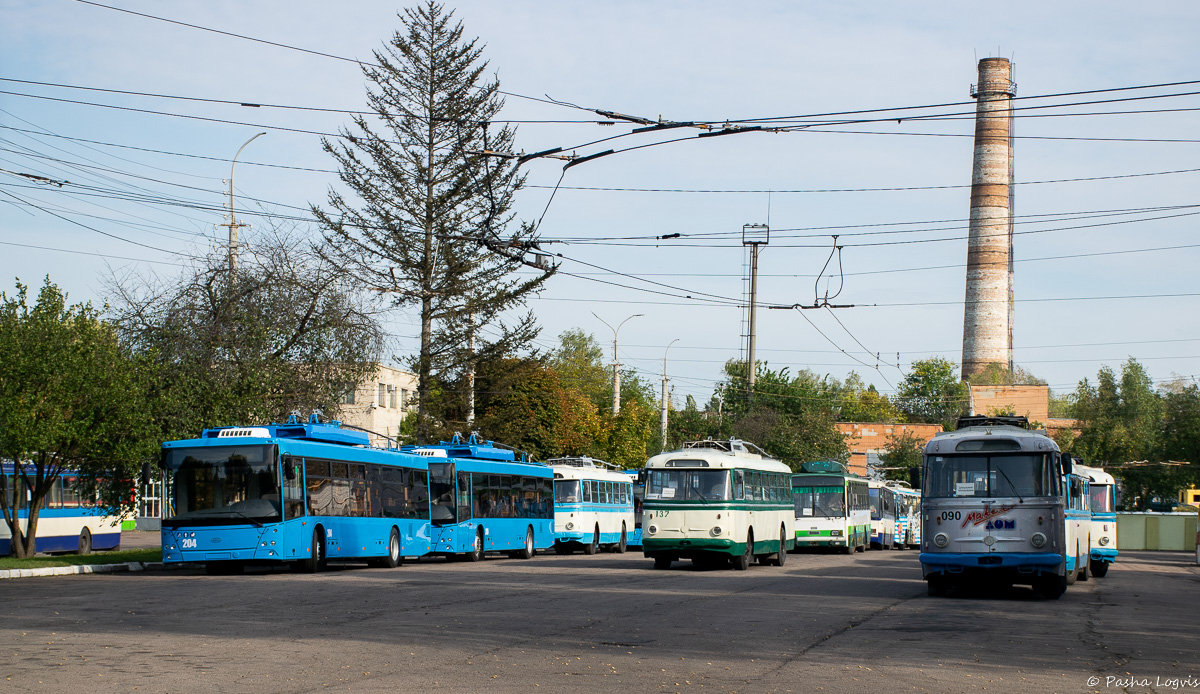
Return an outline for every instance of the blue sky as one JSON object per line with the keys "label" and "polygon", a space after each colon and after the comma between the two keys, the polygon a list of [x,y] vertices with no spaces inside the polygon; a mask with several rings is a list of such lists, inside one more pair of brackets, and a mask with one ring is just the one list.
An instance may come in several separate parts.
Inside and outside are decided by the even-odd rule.
{"label": "blue sky", "polygon": [[[810,303],[834,233],[842,233],[845,310],[806,312],[760,311],[758,355],[772,367],[807,368],[842,379],[852,369],[888,392],[913,360],[936,355],[959,361],[973,123],[969,118],[930,122],[877,123],[829,132],[760,133],[687,141],[598,159],[568,171],[540,229],[549,249],[564,256],[562,269],[584,277],[557,276],[531,305],[543,326],[543,348],[568,328],[583,328],[608,345],[612,333],[591,312],[613,324],[640,312],[621,329],[621,360],[656,380],[667,343],[675,395],[707,400],[724,361],[741,350],[741,311],[655,293],[742,296],[744,252],[736,236],[743,224],[769,222],[774,236],[760,258],[760,301],[769,304]],[[965,3],[597,2],[473,2],[452,3],[468,34],[478,35],[505,91],[653,118],[715,120],[966,102],[979,57],[1012,57],[1020,96],[1196,80],[1198,9],[1192,3],[1008,3],[1005,13]],[[348,115],[174,101],[9,82],[0,86],[0,169],[73,182],[59,189],[0,172],[0,288],[10,292],[15,277],[35,285],[47,274],[75,299],[104,303],[112,273],[176,273],[181,258],[221,243],[221,212],[128,199],[135,193],[220,208],[233,153],[255,132],[268,131],[242,152],[236,173],[239,218],[261,227],[252,198],[270,212],[299,213],[336,183],[332,174],[264,165],[332,169],[316,137],[279,128],[333,132]],[[1200,139],[1197,114],[1200,97],[1177,97],[1046,110],[1050,113],[1150,110],[1161,112],[1020,119],[1016,127],[1016,213],[1023,216],[1080,213],[1080,219],[1019,223],[1016,241],[1016,362],[1061,390],[1135,355],[1158,381],[1200,373],[1197,296],[1159,296],[1200,292],[1195,273],[1200,241],[1191,209],[1096,217],[1100,211],[1193,205],[1199,172],[1043,184],[1039,182],[1196,169],[1200,142],[1128,141]],[[0,1],[0,78],[215,99],[353,110],[363,108],[364,80],[354,64],[178,26],[70,0]],[[253,2],[160,3],[112,0],[115,7],[341,56],[365,59],[400,26],[393,3]],[[516,144],[527,151],[577,144],[631,129],[590,123],[520,124]],[[518,212],[524,220],[540,216],[563,163],[540,159],[526,165],[529,188],[520,195]],[[594,113],[511,97],[504,115],[515,120],[599,120]],[[416,348],[413,314],[396,310],[387,322],[400,356]],[[222,123],[32,98],[28,94],[237,122]],[[677,240],[621,246],[595,239],[676,234]],[[1135,92],[1139,95],[1200,92],[1200,84]],[[115,191],[96,198],[78,184]],[[862,236],[862,231],[932,230]],[[917,243],[865,246],[883,240]]]}

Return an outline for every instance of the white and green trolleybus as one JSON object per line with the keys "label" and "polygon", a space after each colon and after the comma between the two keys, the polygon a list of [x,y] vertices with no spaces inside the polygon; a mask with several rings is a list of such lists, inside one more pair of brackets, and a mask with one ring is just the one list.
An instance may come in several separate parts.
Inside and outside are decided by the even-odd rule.
{"label": "white and green trolleybus", "polygon": [[870,541],[870,506],[867,480],[849,473],[844,464],[834,461],[809,461],[801,464],[799,473],[791,476],[795,515],[795,545],[797,549],[808,547],[836,548],[848,554],[866,549]]}
{"label": "white and green trolleybus", "polygon": [[649,459],[643,509],[643,554],[654,559],[656,569],[667,569],[677,560],[688,558],[698,565],[712,565],[729,561],[735,569],[746,570],[755,558],[762,564],[784,565],[787,551],[795,546],[795,520],[788,466],[768,456],[754,445],[737,439],[725,441],[708,440],[686,443],[681,450],[665,452]]}

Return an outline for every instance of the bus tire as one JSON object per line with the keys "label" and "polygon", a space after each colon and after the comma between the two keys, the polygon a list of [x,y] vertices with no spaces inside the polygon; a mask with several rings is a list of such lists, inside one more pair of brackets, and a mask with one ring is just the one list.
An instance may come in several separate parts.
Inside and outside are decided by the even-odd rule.
{"label": "bus tire", "polygon": [[614,551],[619,554],[625,553],[627,546],[627,535],[625,523],[623,521],[620,539],[616,546],[614,547]]}
{"label": "bus tire", "polygon": [[772,562],[774,566],[783,567],[786,561],[786,557],[787,553],[786,548],[786,531],[785,526],[781,525],[780,531],[779,550]]}
{"label": "bus tire", "polygon": [[1047,599],[1056,600],[1060,598],[1067,588],[1067,577],[1053,574],[1049,574],[1038,578],[1034,588]]}
{"label": "bus tire", "polygon": [[394,526],[391,530],[388,546],[388,554],[383,560],[383,566],[386,568],[397,568],[402,562],[401,543],[398,529]]}
{"label": "bus tire", "polygon": [[597,524],[591,543],[583,545],[583,553],[586,555],[592,555],[596,554],[599,548],[599,542],[600,532]]}
{"label": "bus tire", "polygon": [[654,568],[657,570],[665,570],[670,569],[674,559],[668,556],[658,555],[654,557]]}
{"label": "bus tire", "polygon": [[514,557],[527,560],[533,558],[535,551],[534,532],[532,528],[528,526],[523,548],[514,553]]}
{"label": "bus tire", "polygon": [[748,569],[753,559],[754,554],[753,551],[754,546],[753,535],[753,530],[748,531],[745,552],[744,550],[743,554],[732,559],[733,569],[740,571],[744,571]]}
{"label": "bus tire", "polygon": [[1092,560],[1090,562],[1090,570],[1092,575],[1099,578],[1103,578],[1107,573],[1109,566],[1107,562]]}
{"label": "bus tire", "polygon": [[476,531],[472,550],[465,554],[465,560],[472,562],[477,562],[482,560],[484,555],[484,538],[483,529],[481,528]]}
{"label": "bus tire", "polygon": [[79,536],[77,553],[81,555],[87,555],[91,553],[92,549],[92,537],[89,529],[84,527]]}
{"label": "bus tire", "polygon": [[302,563],[303,569],[306,573],[315,573],[324,569],[326,565],[326,561],[323,530],[322,526],[317,526],[314,530],[313,534],[311,552],[309,557]]}
{"label": "bus tire", "polygon": [[949,579],[942,575],[938,574],[931,574],[927,580],[927,595],[935,597],[945,596],[948,593],[950,585]]}

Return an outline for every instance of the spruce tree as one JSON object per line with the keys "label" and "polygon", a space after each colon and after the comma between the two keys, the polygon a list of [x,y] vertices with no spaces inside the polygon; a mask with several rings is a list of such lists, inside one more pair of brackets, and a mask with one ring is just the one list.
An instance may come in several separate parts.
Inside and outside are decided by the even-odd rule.
{"label": "spruce tree", "polygon": [[[403,26],[374,57],[374,64],[363,64],[371,117],[356,116],[337,140],[324,139],[323,147],[340,165],[339,178],[353,199],[331,187],[327,209],[314,208],[328,245],[327,254],[363,285],[389,294],[395,307],[417,309],[420,321],[420,350],[412,361],[419,378],[417,440],[424,443],[430,429],[427,417],[435,378],[448,383],[476,360],[510,352],[529,343],[538,332],[531,312],[506,323],[503,319],[554,271],[542,270],[532,277],[517,277],[514,271],[531,264],[526,253],[537,246],[533,227],[514,223],[513,198],[523,183],[514,158],[490,156],[483,152],[511,154],[515,130],[492,123],[504,104],[497,79],[484,76],[488,65],[477,39],[465,40],[463,27],[443,5],[429,2],[399,15]],[[478,332],[481,326],[493,326],[487,339]]]}

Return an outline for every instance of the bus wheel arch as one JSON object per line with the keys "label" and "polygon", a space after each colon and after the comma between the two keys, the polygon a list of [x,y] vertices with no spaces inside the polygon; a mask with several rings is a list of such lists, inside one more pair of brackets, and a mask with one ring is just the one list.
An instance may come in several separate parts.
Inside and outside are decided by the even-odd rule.
{"label": "bus wheel arch", "polygon": [[312,541],[309,558],[302,562],[303,569],[308,573],[315,573],[325,568],[326,562],[326,555],[324,539],[324,527],[318,524],[314,527]]}
{"label": "bus wheel arch", "polygon": [[779,548],[774,560],[772,562],[773,566],[781,567],[785,565],[787,551],[786,548],[786,528],[784,524],[781,524],[780,529],[779,544]]}
{"label": "bus wheel arch", "polygon": [[515,553],[515,558],[526,559],[531,559],[535,553],[535,537],[532,525],[527,526],[527,531],[522,549]]}
{"label": "bus wheel arch", "polygon": [[586,555],[594,555],[598,551],[600,534],[599,525],[596,524],[591,542],[583,545],[583,553]]}
{"label": "bus wheel arch", "polygon": [[754,537],[752,527],[747,531],[747,537],[745,545],[745,551],[740,555],[732,558],[733,567],[735,570],[742,571],[748,569],[753,559]]}
{"label": "bus wheel arch", "polygon": [[471,562],[477,562],[483,559],[484,553],[484,528],[480,525],[475,534],[472,550],[466,553],[466,559]]}
{"label": "bus wheel arch", "polygon": [[392,526],[390,533],[388,547],[388,554],[384,561],[386,568],[397,568],[402,562],[402,546],[398,527]]}

